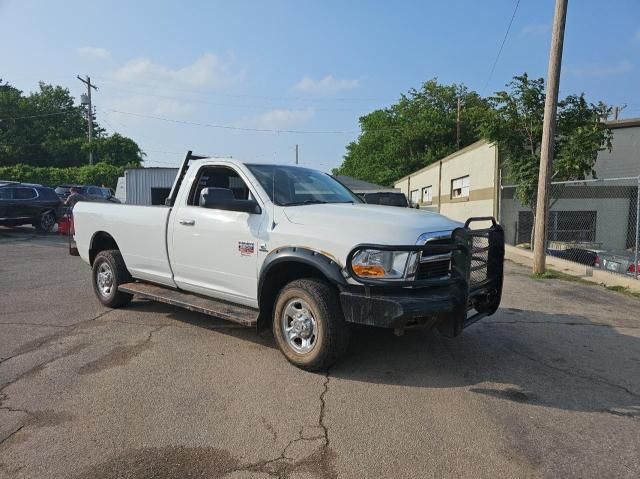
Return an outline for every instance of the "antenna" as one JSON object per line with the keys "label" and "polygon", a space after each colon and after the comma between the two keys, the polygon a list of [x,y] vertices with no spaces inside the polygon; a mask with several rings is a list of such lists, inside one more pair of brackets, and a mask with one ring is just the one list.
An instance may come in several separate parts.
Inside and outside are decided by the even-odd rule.
{"label": "antenna", "polygon": [[276,167],[274,164],[273,168],[272,181],[272,225],[271,230],[273,230],[274,229],[276,225],[275,220],[275,207],[276,175]]}

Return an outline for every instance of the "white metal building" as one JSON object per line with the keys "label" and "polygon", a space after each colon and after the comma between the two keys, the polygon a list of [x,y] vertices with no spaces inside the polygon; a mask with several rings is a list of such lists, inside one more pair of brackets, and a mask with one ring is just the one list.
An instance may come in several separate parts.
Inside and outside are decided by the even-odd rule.
{"label": "white metal building", "polygon": [[126,169],[124,177],[119,177],[116,192],[116,197],[123,203],[137,205],[164,205],[164,201],[168,196],[178,170],[177,168],[151,167],[153,168],[136,168]]}

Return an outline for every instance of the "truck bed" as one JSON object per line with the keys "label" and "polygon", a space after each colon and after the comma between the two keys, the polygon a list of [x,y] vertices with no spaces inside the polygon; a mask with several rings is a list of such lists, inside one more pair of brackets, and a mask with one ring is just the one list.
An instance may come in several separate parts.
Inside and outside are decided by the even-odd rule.
{"label": "truck bed", "polygon": [[121,251],[128,269],[135,278],[151,281],[162,284],[174,286],[168,259],[166,240],[167,223],[171,209],[163,206],[143,206],[109,203],[80,201],[74,207],[75,240],[81,257],[88,262],[91,243],[95,235],[103,233],[112,237]]}

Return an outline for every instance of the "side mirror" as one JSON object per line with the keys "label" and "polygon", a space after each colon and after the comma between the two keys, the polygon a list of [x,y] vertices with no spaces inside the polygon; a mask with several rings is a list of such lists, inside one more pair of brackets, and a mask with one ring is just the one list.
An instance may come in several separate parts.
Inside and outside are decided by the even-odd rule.
{"label": "side mirror", "polygon": [[226,188],[216,188],[211,187],[207,188],[203,188],[200,193],[199,205],[204,208],[243,212],[251,214],[261,214],[261,208],[255,200],[240,200],[236,199],[232,191]]}

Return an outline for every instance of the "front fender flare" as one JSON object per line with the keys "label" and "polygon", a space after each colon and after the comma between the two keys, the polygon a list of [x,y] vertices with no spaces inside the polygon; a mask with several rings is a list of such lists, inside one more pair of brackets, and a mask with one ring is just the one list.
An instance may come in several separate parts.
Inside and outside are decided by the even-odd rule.
{"label": "front fender flare", "polygon": [[334,259],[325,254],[308,248],[291,246],[287,247],[278,248],[270,252],[263,264],[260,272],[258,284],[258,301],[260,304],[260,299],[263,289],[265,281],[270,271],[276,266],[285,262],[298,262],[313,267],[319,271],[332,283],[338,286],[342,285],[346,286],[347,282],[342,273],[342,266]]}

